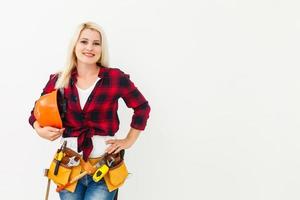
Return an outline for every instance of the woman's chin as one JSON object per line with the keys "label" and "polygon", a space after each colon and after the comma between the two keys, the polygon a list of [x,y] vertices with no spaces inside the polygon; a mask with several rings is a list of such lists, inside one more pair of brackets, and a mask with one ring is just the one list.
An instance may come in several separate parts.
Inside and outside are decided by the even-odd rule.
{"label": "woman's chin", "polygon": [[86,58],[78,60],[81,62],[79,63],[86,64],[90,64],[88,65],[93,64],[94,64],[98,61],[94,58]]}

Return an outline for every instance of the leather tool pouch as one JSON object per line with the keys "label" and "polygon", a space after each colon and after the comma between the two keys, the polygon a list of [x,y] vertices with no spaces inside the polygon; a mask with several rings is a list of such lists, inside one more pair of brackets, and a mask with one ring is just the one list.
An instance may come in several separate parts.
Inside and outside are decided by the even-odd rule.
{"label": "leather tool pouch", "polygon": [[[47,177],[52,180],[57,186],[65,185],[66,184],[74,177],[75,177],[80,174],[81,170],[81,165],[69,167],[67,164],[70,160],[70,158],[74,155],[69,155],[69,154],[71,150],[67,148],[66,149],[64,152],[64,156],[62,160],[59,165],[58,170],[58,172],[55,176],[55,168],[57,164],[58,161],[57,160],[58,153],[55,154],[54,158],[51,163],[50,166]],[[71,192],[74,192],[77,184],[77,182],[74,183],[66,187],[65,189]]]}
{"label": "leather tool pouch", "polygon": [[59,185],[63,185],[67,183],[71,174],[72,170],[70,167],[68,167],[61,163],[59,167],[58,174],[56,175],[54,174],[56,163],[57,165],[57,161],[58,160],[54,159],[53,160],[51,163],[50,168],[48,172],[48,178],[52,180],[55,184]]}
{"label": "leather tool pouch", "polygon": [[124,154],[124,150],[122,150],[119,154],[115,155],[112,155],[115,157],[116,163],[112,166],[110,168],[108,172],[104,177],[107,187],[110,192],[122,186],[128,176],[128,171],[123,158]]}
{"label": "leather tool pouch", "polygon": [[108,189],[110,192],[120,187],[124,184],[125,181],[128,176],[128,173],[127,168],[124,161],[118,164],[118,165],[114,167],[109,169],[108,173],[104,176],[104,179],[108,188]]}

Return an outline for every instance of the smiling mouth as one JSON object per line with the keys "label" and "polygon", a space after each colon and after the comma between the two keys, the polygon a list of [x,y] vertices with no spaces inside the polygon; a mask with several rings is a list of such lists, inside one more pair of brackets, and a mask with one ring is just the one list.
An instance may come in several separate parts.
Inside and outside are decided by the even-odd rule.
{"label": "smiling mouth", "polygon": [[82,54],[88,57],[92,57],[96,54],[88,53],[84,53]]}

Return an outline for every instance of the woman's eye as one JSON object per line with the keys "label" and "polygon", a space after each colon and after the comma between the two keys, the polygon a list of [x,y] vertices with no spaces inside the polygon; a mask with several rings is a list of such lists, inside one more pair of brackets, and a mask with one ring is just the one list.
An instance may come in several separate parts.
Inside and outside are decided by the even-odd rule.
{"label": "woman's eye", "polygon": [[93,43],[96,45],[100,45],[100,43]]}
{"label": "woman's eye", "polygon": [[87,44],[87,41],[81,41],[81,43],[86,44]]}

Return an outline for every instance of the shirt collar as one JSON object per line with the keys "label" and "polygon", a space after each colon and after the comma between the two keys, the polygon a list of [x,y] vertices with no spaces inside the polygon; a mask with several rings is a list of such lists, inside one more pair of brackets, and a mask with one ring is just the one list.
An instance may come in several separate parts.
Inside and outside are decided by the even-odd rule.
{"label": "shirt collar", "polygon": [[[70,81],[71,85],[75,84],[77,82],[77,78],[78,72],[76,67],[75,66],[71,72],[71,76]],[[98,76],[100,78],[104,78],[102,77],[107,76],[107,72],[105,71],[107,71],[107,67],[105,67],[101,66],[99,71]]]}

